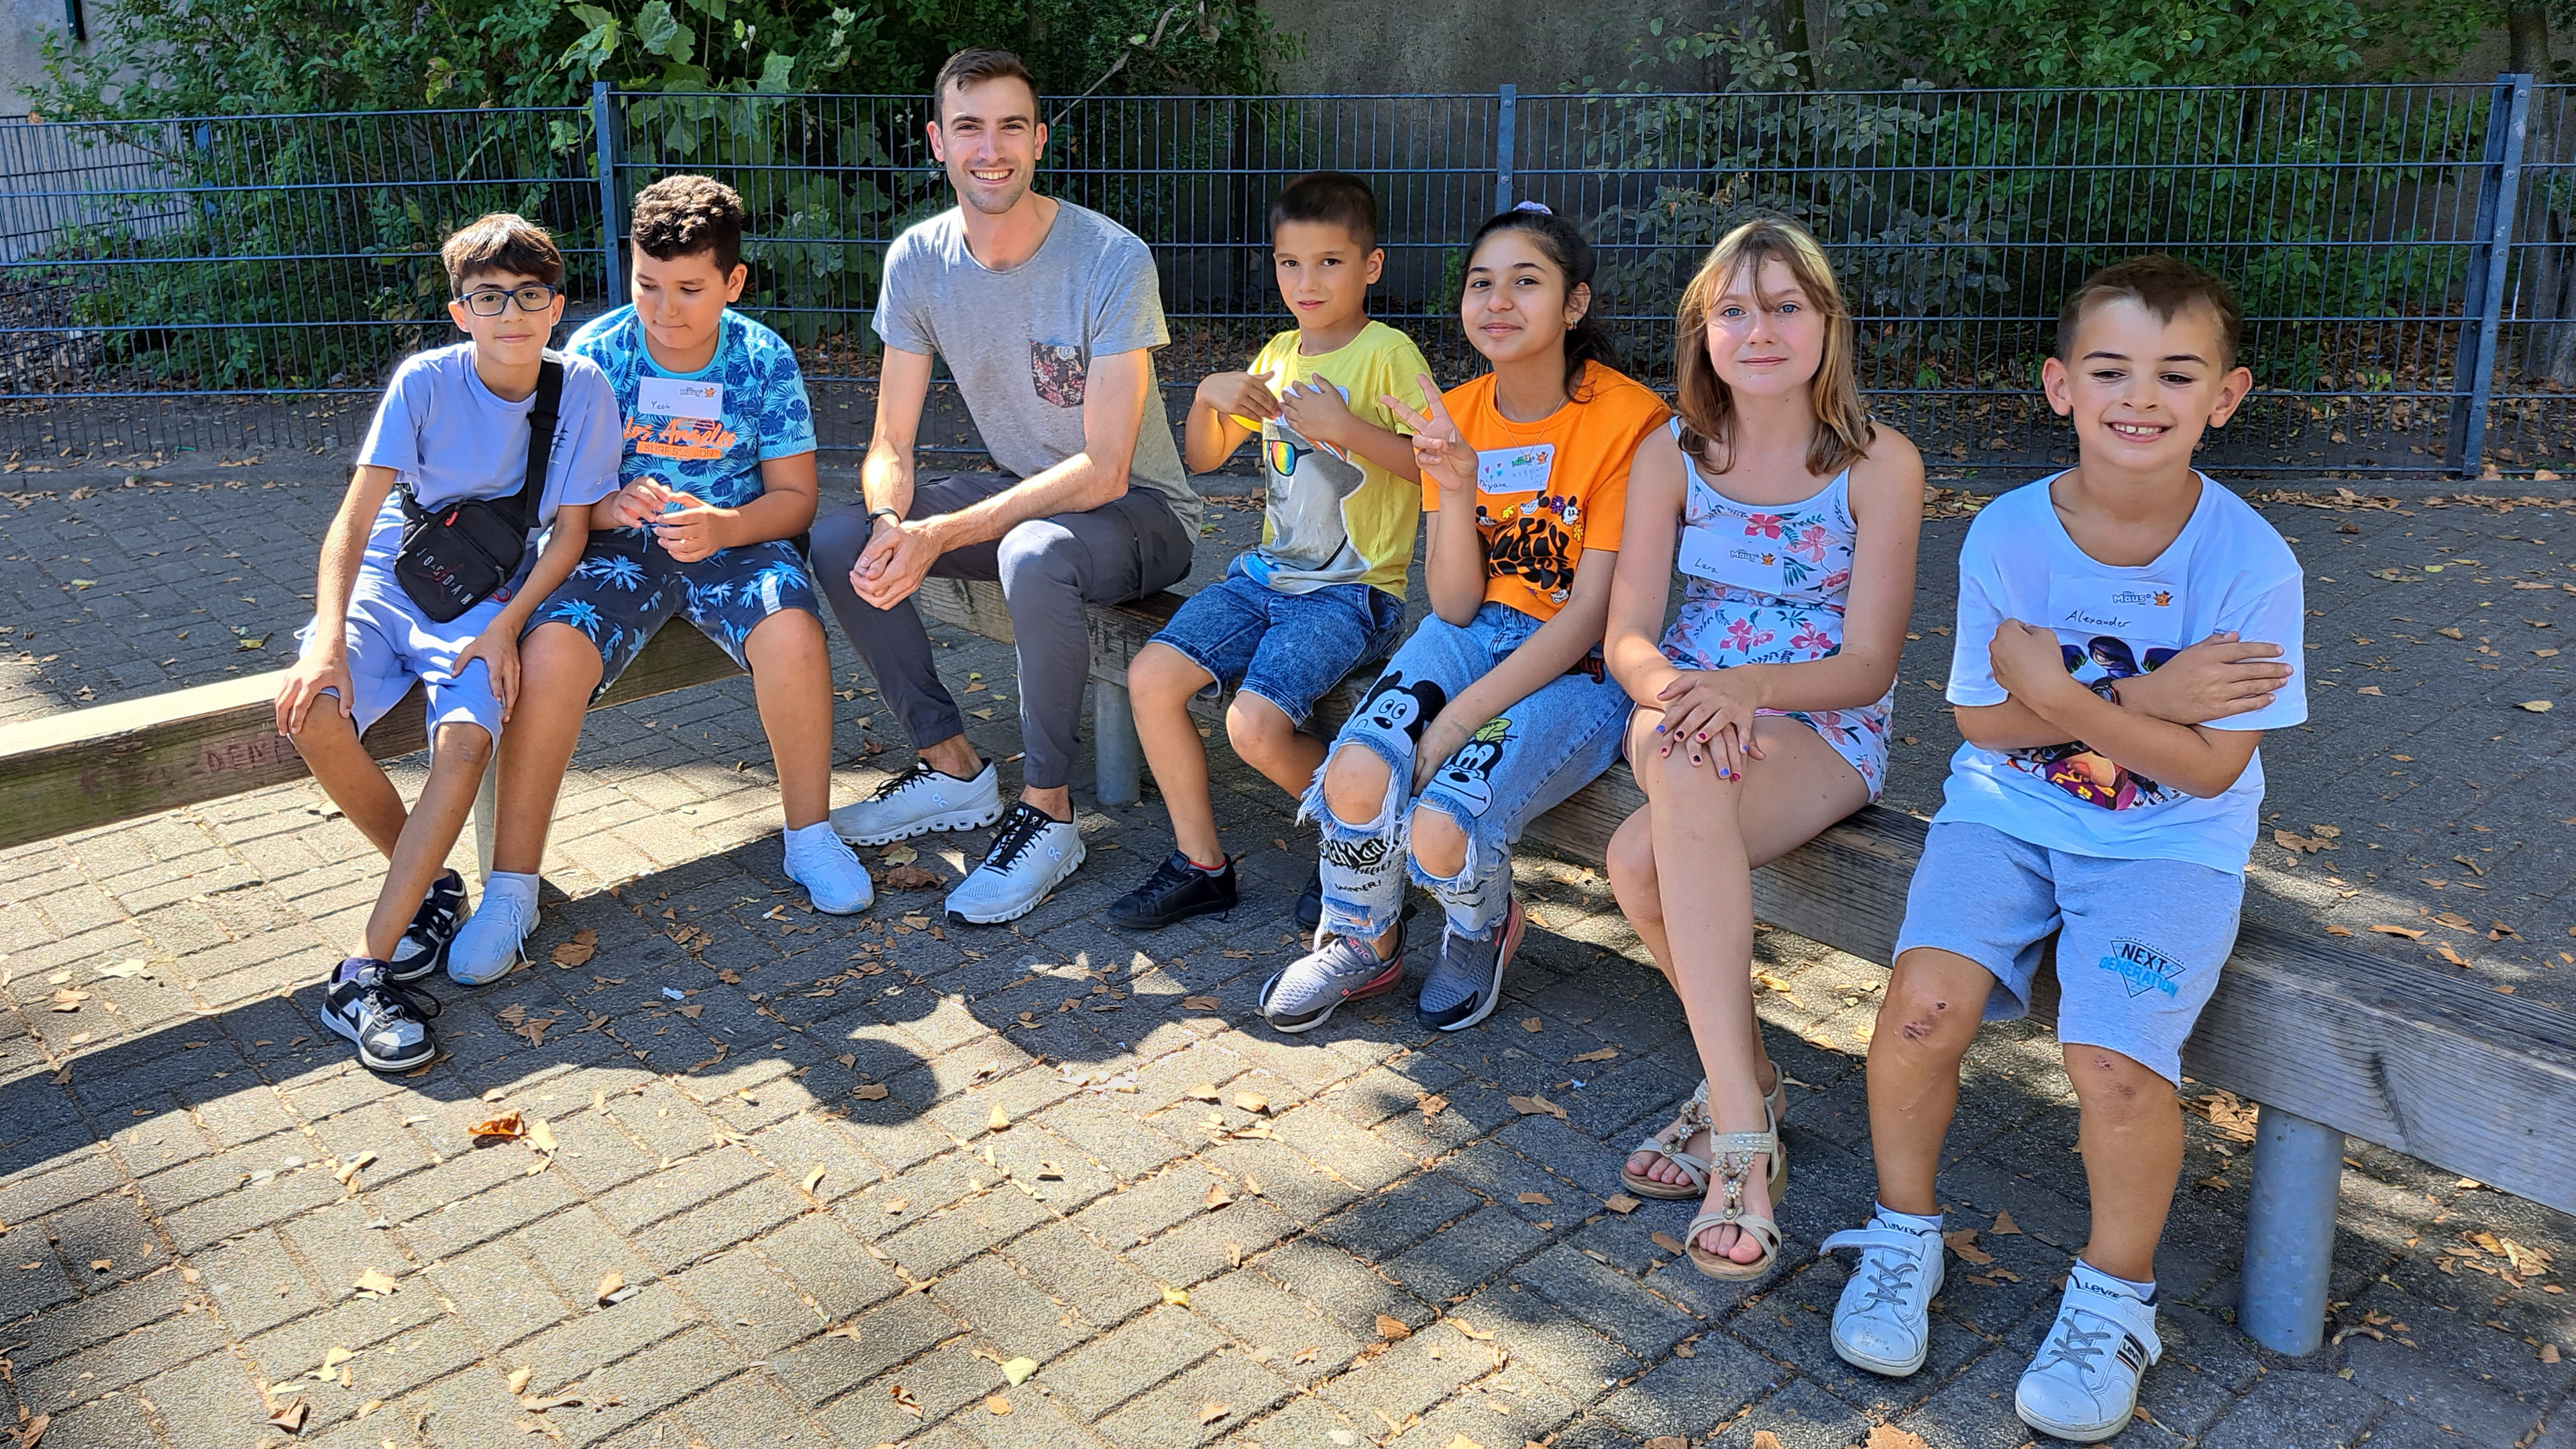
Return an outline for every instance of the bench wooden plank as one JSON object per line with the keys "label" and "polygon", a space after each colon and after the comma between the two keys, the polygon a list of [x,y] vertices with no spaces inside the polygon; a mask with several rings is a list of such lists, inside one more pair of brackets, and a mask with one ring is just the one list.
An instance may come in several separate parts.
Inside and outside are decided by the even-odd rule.
{"label": "bench wooden plank", "polygon": [[[91,829],[306,777],[310,773],[292,744],[276,732],[273,703],[284,670],[0,726],[0,848]],[[603,707],[716,680],[739,673],[722,651],[692,628],[662,629],[600,702]],[[411,753],[425,747],[423,694],[417,688],[366,733],[365,742],[379,760]]]}

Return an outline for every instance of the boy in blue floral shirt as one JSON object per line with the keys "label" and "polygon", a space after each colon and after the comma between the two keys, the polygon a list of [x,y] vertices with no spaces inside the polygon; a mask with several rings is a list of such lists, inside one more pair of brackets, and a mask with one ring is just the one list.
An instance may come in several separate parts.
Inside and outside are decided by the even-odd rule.
{"label": "boy in blue floral shirt", "polygon": [[493,867],[483,904],[449,953],[449,974],[468,985],[496,978],[523,958],[521,943],[536,921],[535,879],[552,810],[589,702],[610,685],[663,623],[681,614],[750,673],[779,776],[785,819],[785,870],[825,913],[857,913],[873,901],[869,875],[827,823],[833,697],[819,605],[797,545],[817,508],[816,435],[801,375],[790,345],[769,329],[730,309],[748,278],[740,253],[745,210],[733,189],[702,175],[665,177],[636,196],[631,226],[632,305],[586,323],[567,346],[606,373],[624,418],[623,488],[601,505],[602,518],[577,571],[536,612],[523,646],[528,684],[501,768]]}

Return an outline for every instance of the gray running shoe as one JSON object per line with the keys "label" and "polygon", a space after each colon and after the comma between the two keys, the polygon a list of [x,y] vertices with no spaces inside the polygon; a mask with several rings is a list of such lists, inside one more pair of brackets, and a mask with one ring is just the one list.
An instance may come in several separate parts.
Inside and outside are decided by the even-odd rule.
{"label": "gray running shoe", "polygon": [[1487,939],[1478,941],[1445,931],[1440,958],[1424,984],[1417,1010],[1418,1023],[1428,1029],[1457,1032],[1479,1024],[1497,1005],[1504,973],[1522,938],[1526,919],[1520,902],[1513,895],[1498,929]]}
{"label": "gray running shoe", "polygon": [[426,1020],[439,1014],[440,1005],[424,991],[392,981],[384,962],[352,957],[344,961],[327,986],[320,1014],[326,1026],[355,1042],[361,1064],[380,1072],[404,1071],[434,1059],[436,1052]]}
{"label": "gray running shoe", "polygon": [[1371,944],[1338,935],[1325,937],[1320,945],[1270,978],[1261,989],[1259,1005],[1267,1023],[1283,1033],[1301,1033],[1322,1025],[1342,1003],[1390,993],[1401,983],[1406,968],[1401,947],[1391,960],[1380,960]]}

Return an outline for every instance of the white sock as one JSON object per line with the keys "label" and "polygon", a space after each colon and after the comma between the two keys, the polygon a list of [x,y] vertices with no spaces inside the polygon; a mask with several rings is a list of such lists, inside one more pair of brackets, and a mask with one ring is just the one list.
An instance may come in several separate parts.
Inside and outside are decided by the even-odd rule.
{"label": "white sock", "polygon": [[1882,1203],[1875,1203],[1874,1208],[1876,1219],[1889,1225],[1916,1232],[1941,1232],[1944,1220],[1941,1214],[1919,1215],[1898,1212],[1887,1207]]}
{"label": "white sock", "polygon": [[535,873],[497,872],[489,874],[483,885],[483,901],[488,903],[502,896],[514,896],[533,903],[538,893],[539,876]]}
{"label": "white sock", "polygon": [[2070,1284],[2078,1284],[2101,1291],[2125,1295],[2144,1303],[2154,1303],[2156,1284],[2152,1279],[2142,1282],[2119,1278],[2095,1267],[2078,1258],[2070,1270]]}
{"label": "white sock", "polygon": [[825,848],[840,843],[827,819],[805,827],[789,828],[784,832],[787,849],[792,851]]}

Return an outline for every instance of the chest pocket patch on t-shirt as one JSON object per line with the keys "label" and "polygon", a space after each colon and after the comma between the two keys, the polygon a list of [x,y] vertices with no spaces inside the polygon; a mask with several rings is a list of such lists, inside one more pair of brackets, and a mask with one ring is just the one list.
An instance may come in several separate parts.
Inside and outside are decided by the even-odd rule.
{"label": "chest pocket patch on t-shirt", "polygon": [[1057,407],[1080,408],[1084,402],[1087,372],[1081,350],[1077,347],[1054,345],[1032,340],[1030,344],[1031,381],[1040,401]]}

